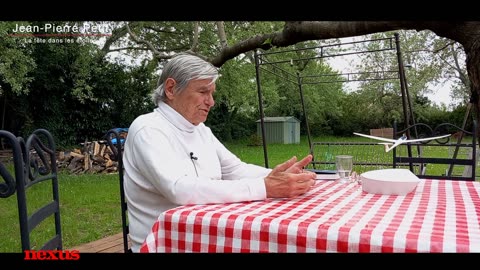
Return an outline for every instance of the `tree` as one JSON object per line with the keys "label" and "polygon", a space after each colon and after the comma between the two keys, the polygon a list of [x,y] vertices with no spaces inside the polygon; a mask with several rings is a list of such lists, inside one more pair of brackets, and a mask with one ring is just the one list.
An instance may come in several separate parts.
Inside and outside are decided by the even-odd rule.
{"label": "tree", "polygon": [[[206,58],[215,66],[220,67],[227,61],[257,49],[269,50],[275,47],[285,47],[308,40],[317,40],[356,36],[395,30],[430,30],[440,37],[446,38],[457,42],[462,45],[466,56],[466,64],[471,94],[477,97],[480,93],[480,21],[457,21],[453,22],[447,21],[330,21],[290,21],[284,23],[282,30],[278,30],[274,27],[267,28],[265,32],[254,35],[229,45],[223,21],[212,24],[217,26],[218,42],[217,50],[213,55],[209,49]],[[203,29],[195,22],[189,22],[192,26],[190,33],[191,37],[189,49],[181,51],[190,51],[198,54],[199,34]],[[137,44],[144,44],[143,50],[150,49],[156,58],[163,59],[171,58],[171,54],[154,49],[153,44],[132,36]],[[475,99],[476,118],[480,120],[478,107],[480,101]],[[248,27],[251,22],[234,23],[243,27]],[[127,23],[119,32],[131,31]],[[108,53],[111,43],[107,42],[109,46],[104,46],[103,53]]]}
{"label": "tree", "polygon": [[[412,96],[421,97],[432,92],[431,87],[434,84],[443,84],[448,81],[454,88],[453,95],[456,101],[449,104],[452,109],[459,105],[464,105],[469,102],[470,92],[470,83],[466,74],[465,55],[462,47],[460,44],[449,39],[439,37],[429,30],[418,32],[410,30],[396,31],[399,35],[402,57],[406,68],[405,69],[409,92]],[[358,61],[357,69],[364,71],[374,71],[377,67],[372,64],[376,63],[380,63],[382,69],[389,64],[391,69],[398,70],[396,56],[380,61],[373,61],[367,58],[370,54]],[[385,38],[393,36],[393,32],[384,32],[365,36],[366,40],[377,38]],[[383,52],[377,52],[373,54],[376,57],[384,56]],[[359,46],[371,46],[371,43],[359,43]]]}
{"label": "tree", "polygon": [[27,75],[31,70],[35,68],[35,64],[33,60],[29,55],[31,48],[30,44],[19,44],[16,39],[12,38],[8,35],[9,30],[13,28],[14,22],[0,22],[0,96],[2,93],[2,88],[6,88],[11,89],[13,93],[17,94],[26,92],[26,86],[33,78]]}
{"label": "tree", "polygon": [[[66,146],[76,144],[92,138],[101,138],[110,127],[127,127],[136,116],[152,108],[148,94],[153,87],[155,73],[153,72],[157,65],[153,66],[146,64],[129,67],[122,63],[112,63],[100,56],[98,45],[94,42],[99,38],[86,36],[71,43],[72,37],[68,34],[52,38],[40,35],[35,38],[29,37],[15,36],[12,30],[19,25],[40,25],[44,22],[0,22],[0,45],[0,99],[1,129],[6,129],[17,135],[29,134],[36,128],[47,128],[56,138],[56,144]],[[62,22],[62,26],[73,22]]]}

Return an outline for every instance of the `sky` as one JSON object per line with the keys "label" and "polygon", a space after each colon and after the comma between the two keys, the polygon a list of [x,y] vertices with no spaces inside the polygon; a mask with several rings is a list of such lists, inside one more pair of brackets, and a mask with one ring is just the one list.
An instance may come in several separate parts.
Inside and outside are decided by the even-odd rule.
{"label": "sky", "polygon": [[431,94],[427,94],[426,96],[431,100],[437,104],[439,104],[443,103],[448,106],[451,103],[452,99],[450,98],[451,88],[451,84],[452,83],[448,82],[443,85],[433,85],[431,89],[433,90]]}

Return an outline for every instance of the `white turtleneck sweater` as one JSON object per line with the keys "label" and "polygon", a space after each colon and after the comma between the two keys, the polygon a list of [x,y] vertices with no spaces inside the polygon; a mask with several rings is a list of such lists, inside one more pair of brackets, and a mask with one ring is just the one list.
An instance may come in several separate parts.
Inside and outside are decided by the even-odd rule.
{"label": "white turtleneck sweater", "polygon": [[[194,204],[224,203],[260,200],[266,199],[266,192],[263,178],[272,170],[259,166],[245,163],[224,147],[212,133],[210,129],[202,123],[196,126],[190,123],[181,115],[168,105],[162,102],[153,112],[140,116],[131,123],[125,144],[123,160],[125,169],[124,176],[124,186],[128,209],[129,233],[132,243],[132,252],[138,252],[140,247],[160,213],[179,205]],[[191,159],[191,152],[196,159]]]}

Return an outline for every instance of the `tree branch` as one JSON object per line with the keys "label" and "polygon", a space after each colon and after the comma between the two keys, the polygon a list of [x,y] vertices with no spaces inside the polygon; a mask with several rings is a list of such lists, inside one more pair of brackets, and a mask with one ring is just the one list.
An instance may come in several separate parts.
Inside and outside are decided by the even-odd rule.
{"label": "tree branch", "polygon": [[402,29],[411,29],[422,30],[427,29],[427,25],[422,23],[406,21],[384,21],[374,22],[368,21],[364,22],[348,21],[350,22],[338,21],[332,22],[304,21],[299,22],[286,22],[283,31],[269,34],[257,35],[251,38],[247,39],[229,47],[222,48],[218,55],[209,61],[216,66],[219,67],[229,60],[236,56],[251,50],[259,49],[267,50],[276,47],[286,47],[303,41],[336,38],[353,36]]}
{"label": "tree branch", "polygon": [[454,44],[455,42],[453,41],[451,42],[450,42],[446,44],[440,48],[432,51],[433,53],[437,53],[449,47],[449,46]]}
{"label": "tree branch", "polygon": [[157,50],[156,49],[150,42],[143,40],[141,40],[132,32],[130,27],[129,26],[127,23],[126,28],[129,34],[136,43],[146,45],[148,49],[152,52],[153,56],[157,58],[158,59],[168,59],[172,57],[170,55],[164,54]]}
{"label": "tree branch", "polygon": [[150,49],[144,47],[140,47],[128,46],[130,47],[125,47],[113,49],[108,50],[108,52],[112,52],[128,50],[141,50],[145,51]]}
{"label": "tree branch", "polygon": [[[127,28],[128,24],[125,25],[119,28],[117,28],[112,31],[112,35],[106,39],[105,43],[101,50],[102,56],[102,57],[106,55],[108,53],[112,51],[110,48],[111,45],[126,35],[128,31],[127,32]],[[138,25],[138,22],[131,22],[133,23],[129,23],[133,26]]]}

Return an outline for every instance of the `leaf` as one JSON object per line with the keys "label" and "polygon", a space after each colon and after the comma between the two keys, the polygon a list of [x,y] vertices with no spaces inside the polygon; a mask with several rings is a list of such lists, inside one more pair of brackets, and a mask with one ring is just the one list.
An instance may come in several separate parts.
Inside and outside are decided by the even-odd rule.
{"label": "leaf", "polygon": [[272,38],[268,38],[261,44],[264,45],[270,45],[271,47],[272,43]]}

